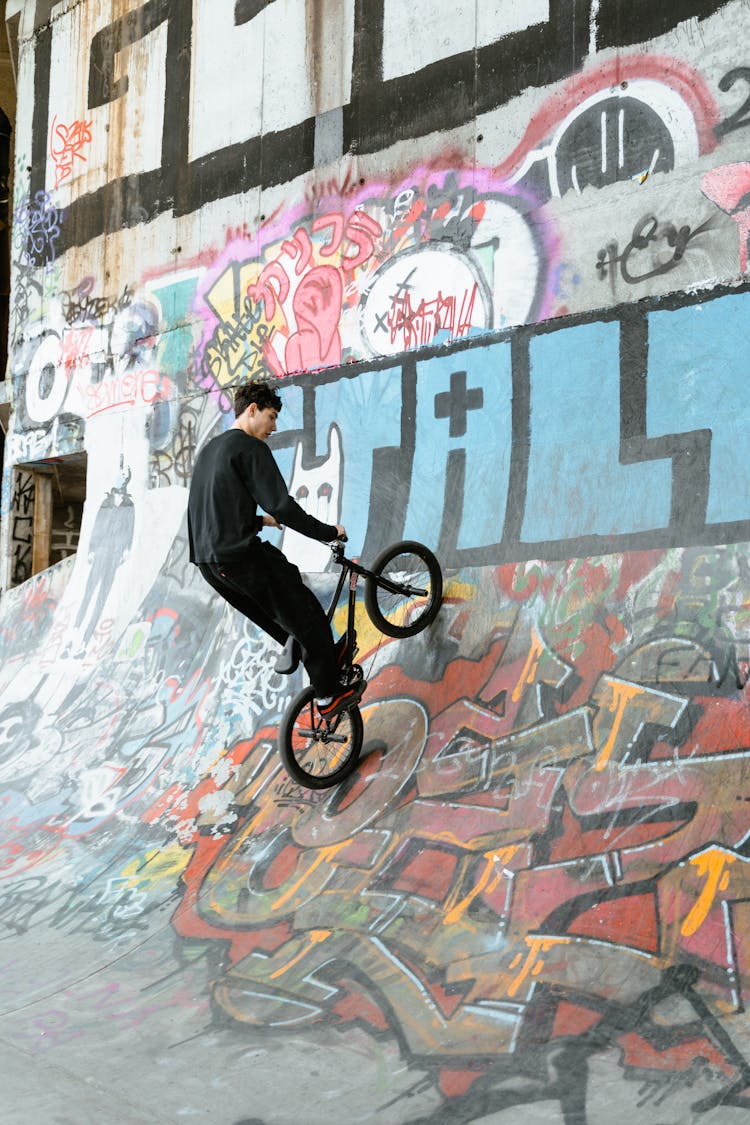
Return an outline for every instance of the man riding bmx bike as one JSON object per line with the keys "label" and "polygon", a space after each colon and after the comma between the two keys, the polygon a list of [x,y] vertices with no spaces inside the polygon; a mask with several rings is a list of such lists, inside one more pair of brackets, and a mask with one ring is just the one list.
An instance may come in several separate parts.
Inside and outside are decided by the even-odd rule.
{"label": "man riding bmx bike", "polygon": [[358,702],[365,685],[363,681],[349,685],[342,682],[340,670],[344,637],[335,645],[326,614],[313,592],[305,585],[299,571],[275,546],[258,538],[262,528],[287,526],[310,538],[326,542],[345,536],[344,526],[326,524],[305,512],[287,492],[286,484],[266,442],[274,431],[282,402],[275,390],[267,382],[253,381],[239,387],[234,394],[235,421],[230,429],[208,441],[197,456],[190,486],[188,508],[189,560],[197,565],[204,579],[230,604],[284,646],[291,635],[300,645],[301,657],[315,692],[319,713],[328,720]]}

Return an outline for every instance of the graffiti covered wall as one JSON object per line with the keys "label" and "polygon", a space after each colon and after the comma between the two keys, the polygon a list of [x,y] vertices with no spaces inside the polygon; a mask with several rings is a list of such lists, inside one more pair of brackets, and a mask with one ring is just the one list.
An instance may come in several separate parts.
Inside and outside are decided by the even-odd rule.
{"label": "graffiti covered wall", "polygon": [[[30,1077],[18,1094],[18,1121],[51,1112],[32,1077],[54,1067],[52,1090],[104,1121],[114,1093],[136,1121],[210,1114],[221,1123],[327,1121],[333,1099],[343,1120],[549,1122],[745,1120],[750,1104],[747,757],[750,656],[750,479],[743,455],[750,419],[745,388],[750,339],[747,3],[686,0],[664,6],[576,0],[486,5],[402,4],[399,0],[20,2],[7,6],[20,43],[9,360],[12,412],[3,477],[0,703],[0,1036]],[[366,754],[354,778],[331,793],[307,793],[286,778],[274,748],[279,719],[301,681],[274,672],[275,643],[217,600],[188,561],[184,507],[197,450],[232,423],[231,390],[250,377],[278,381],[285,402],[272,447],[294,497],[324,520],[345,522],[354,551],[367,559],[401,537],[422,540],[438,553],[445,573],[446,605],[427,635],[390,641],[358,615]],[[88,479],[79,527],[71,508],[53,567],[31,577],[35,468],[51,472],[85,453]],[[334,585],[328,550],[288,532],[270,533],[322,597]]]}

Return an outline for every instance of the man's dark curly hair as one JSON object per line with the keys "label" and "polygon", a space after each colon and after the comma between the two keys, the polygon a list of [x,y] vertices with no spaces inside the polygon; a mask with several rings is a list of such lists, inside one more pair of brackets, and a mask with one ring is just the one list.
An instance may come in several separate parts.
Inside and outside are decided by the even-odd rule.
{"label": "man's dark curly hair", "polygon": [[242,385],[234,392],[234,409],[236,418],[240,416],[252,402],[257,404],[260,410],[272,408],[279,412],[282,407],[281,398],[269,382],[255,380]]}

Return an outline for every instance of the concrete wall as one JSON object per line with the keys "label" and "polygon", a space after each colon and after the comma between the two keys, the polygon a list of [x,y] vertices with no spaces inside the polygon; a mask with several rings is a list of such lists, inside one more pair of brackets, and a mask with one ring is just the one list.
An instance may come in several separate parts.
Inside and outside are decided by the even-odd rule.
{"label": "concrete wall", "polygon": [[[744,1120],[748,1109],[748,787],[750,624],[748,405],[749,9],[745,0],[446,2],[419,0],[148,0],[8,4],[20,17],[10,345],[12,413],[4,471],[0,776],[3,834],[0,903],[9,994],[2,1034],[24,1062],[63,1071],[80,1100],[91,1058],[107,1070],[87,1086],[92,1121],[113,1092],[144,1122],[158,1101],[169,1120],[209,1112],[218,1122],[328,1120],[332,1099],[345,1120],[543,1122]],[[274,744],[279,717],[297,686],[272,672],[273,644],[217,601],[188,563],[184,515],[191,468],[200,445],[231,423],[228,390],[254,375],[283,380],[284,407],[274,448],[294,494],[346,527],[363,558],[397,538],[420,538],[438,552],[446,574],[446,607],[426,637],[401,643],[380,637],[360,618],[368,757],[352,783],[322,797],[299,791],[280,770]],[[77,554],[21,585],[34,499],[17,468],[86,453],[86,496]],[[285,534],[280,543],[322,594],[331,584],[326,550]]]}

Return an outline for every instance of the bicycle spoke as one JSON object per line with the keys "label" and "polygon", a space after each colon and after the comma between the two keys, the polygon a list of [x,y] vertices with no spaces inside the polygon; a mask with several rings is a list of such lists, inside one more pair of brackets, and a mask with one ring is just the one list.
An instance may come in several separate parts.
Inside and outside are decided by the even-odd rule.
{"label": "bicycle spoke", "polygon": [[398,557],[384,569],[383,576],[394,589],[378,588],[377,600],[383,616],[392,624],[400,628],[407,626],[414,617],[418,617],[420,612],[420,602],[423,606],[429,596],[429,575],[421,559],[412,555]]}
{"label": "bicycle spoke", "polygon": [[322,779],[337,772],[354,751],[352,725],[349,713],[345,712],[338,716],[329,728],[328,724],[316,714],[314,706],[312,702],[300,715],[292,730],[291,748],[294,759],[302,771],[311,777]]}
{"label": "bicycle spoke", "polygon": [[384,550],[375,561],[366,580],[365,601],[368,614],[374,625],[387,635],[399,638],[416,635],[434,621],[442,602],[442,576],[438,560],[426,546],[415,541],[402,541]]}

